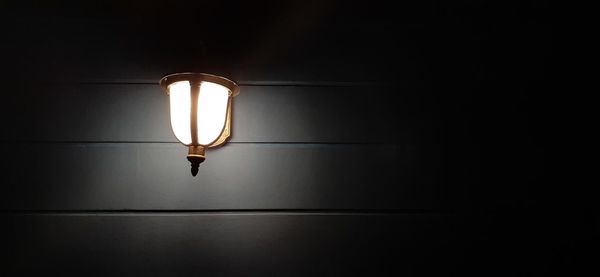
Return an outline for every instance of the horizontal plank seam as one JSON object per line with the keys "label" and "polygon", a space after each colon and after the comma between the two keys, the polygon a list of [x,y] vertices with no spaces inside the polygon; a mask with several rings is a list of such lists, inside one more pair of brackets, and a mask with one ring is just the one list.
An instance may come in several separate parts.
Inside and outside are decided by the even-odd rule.
{"label": "horizontal plank seam", "polygon": [[230,214],[249,215],[287,214],[292,215],[399,215],[422,214],[453,214],[454,211],[446,209],[172,209],[168,210],[160,209],[89,209],[75,210],[71,209],[57,210],[8,209],[0,210],[0,215],[6,216],[33,215],[56,215],[89,216],[100,215],[179,215],[217,215],[221,214],[226,215]]}
{"label": "horizontal plank seam", "polygon": [[[75,140],[4,140],[0,140],[0,143],[4,143],[25,144],[180,144],[180,142],[174,141],[97,141]],[[395,143],[377,142],[274,142],[276,141],[268,142],[239,142],[231,141],[226,144],[268,144],[287,145],[285,144],[294,145],[391,145],[389,146],[396,145]]]}
{"label": "horizontal plank seam", "polygon": [[[269,87],[275,86],[280,87],[397,87],[401,84],[388,82],[379,82],[375,81],[371,82],[367,81],[363,82],[327,81],[240,81],[236,83],[241,86],[249,86],[258,87],[262,86]],[[158,85],[158,81],[141,80],[127,81],[122,81],[118,80],[116,81],[90,80],[88,81],[58,81],[38,82],[44,84],[63,84],[96,85]]]}

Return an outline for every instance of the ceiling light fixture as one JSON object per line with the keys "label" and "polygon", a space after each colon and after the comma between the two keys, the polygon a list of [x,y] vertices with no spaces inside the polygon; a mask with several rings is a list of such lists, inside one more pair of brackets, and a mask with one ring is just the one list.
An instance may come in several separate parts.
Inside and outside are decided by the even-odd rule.
{"label": "ceiling light fixture", "polygon": [[187,159],[191,162],[191,171],[193,176],[197,175],[199,164],[205,160],[205,149],[223,145],[231,136],[233,98],[239,94],[239,86],[234,82],[223,77],[202,73],[179,73],[164,76],[159,83],[170,99],[170,116],[173,133],[180,142],[188,147]]}

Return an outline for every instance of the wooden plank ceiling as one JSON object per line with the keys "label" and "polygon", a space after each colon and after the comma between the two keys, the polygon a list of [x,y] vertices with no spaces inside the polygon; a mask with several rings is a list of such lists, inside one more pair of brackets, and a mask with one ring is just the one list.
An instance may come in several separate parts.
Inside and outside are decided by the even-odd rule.
{"label": "wooden plank ceiling", "polygon": [[[0,73],[5,90],[0,113],[0,159],[2,163],[1,242],[9,257],[0,270],[0,275],[46,274],[111,275],[301,275],[462,275],[474,273],[486,276],[529,275],[583,270],[587,256],[579,253],[564,259],[554,249],[584,250],[592,232],[575,232],[568,226],[583,227],[578,221],[587,213],[569,213],[593,202],[575,201],[572,191],[550,185],[546,163],[556,116],[547,93],[553,88],[552,20],[547,3],[498,3],[427,1],[108,1],[92,3],[57,1],[0,1],[1,56]],[[235,99],[233,139],[226,147],[208,151],[197,178],[190,177],[185,147],[178,144],[169,127],[168,102],[156,82],[167,73],[201,71],[229,77],[241,83],[241,94]],[[561,199],[570,209],[556,209],[554,199]]]}

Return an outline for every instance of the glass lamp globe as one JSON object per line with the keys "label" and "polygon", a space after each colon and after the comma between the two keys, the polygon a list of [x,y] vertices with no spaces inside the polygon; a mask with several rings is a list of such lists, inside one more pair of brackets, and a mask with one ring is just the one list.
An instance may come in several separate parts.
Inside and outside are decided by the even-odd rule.
{"label": "glass lamp globe", "polygon": [[165,76],[159,82],[169,97],[170,105],[170,117],[171,125],[174,135],[180,142],[188,147],[188,154],[187,159],[192,163],[192,175],[196,176],[199,166],[205,159],[205,149],[223,145],[231,136],[231,112],[233,104],[233,98],[239,94],[239,87],[235,82],[220,76],[202,73],[178,73]]}

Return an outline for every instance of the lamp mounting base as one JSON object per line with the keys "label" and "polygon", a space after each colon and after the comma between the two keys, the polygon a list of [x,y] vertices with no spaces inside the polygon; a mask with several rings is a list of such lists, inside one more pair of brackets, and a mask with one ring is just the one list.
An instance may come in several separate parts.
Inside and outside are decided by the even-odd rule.
{"label": "lamp mounting base", "polygon": [[188,153],[187,158],[191,163],[191,172],[192,176],[196,176],[199,170],[199,166],[205,159],[205,147],[201,146],[189,146],[189,150]]}

